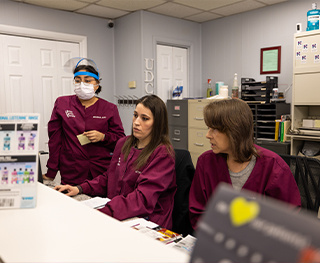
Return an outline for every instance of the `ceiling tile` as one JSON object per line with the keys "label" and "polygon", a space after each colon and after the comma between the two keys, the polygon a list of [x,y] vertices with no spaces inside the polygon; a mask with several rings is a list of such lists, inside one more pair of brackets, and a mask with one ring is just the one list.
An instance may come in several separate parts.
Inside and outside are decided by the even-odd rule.
{"label": "ceiling tile", "polygon": [[50,8],[57,9],[111,19],[116,19],[135,11],[144,10],[160,14],[184,19],[200,23],[219,18],[223,16],[227,16],[248,11],[266,6],[273,5],[291,0],[10,0],[12,1],[25,3]]}
{"label": "ceiling tile", "polygon": [[115,19],[115,18],[123,16],[129,13],[127,12],[114,9],[113,9],[106,7],[95,5],[91,5],[76,11],[76,13],[78,13],[95,16],[111,19]]}
{"label": "ceiling tile", "polygon": [[243,2],[216,9],[212,10],[212,12],[225,16],[228,16],[256,9],[266,6],[266,5],[252,0],[248,0]]}
{"label": "ceiling tile", "polygon": [[88,5],[87,3],[81,2],[74,0],[67,0],[69,1],[63,0],[26,0],[23,2],[30,4],[45,7],[49,8],[58,9],[69,11],[73,11],[84,7]]}
{"label": "ceiling tile", "polygon": [[145,10],[149,8],[151,8],[157,6],[166,2],[165,0],[151,0],[153,1],[147,0],[102,0],[96,3],[99,5],[117,9],[129,11]]}
{"label": "ceiling tile", "polygon": [[173,0],[173,2],[179,3],[184,5],[199,9],[207,11],[213,9],[228,5],[243,1],[244,0]]}
{"label": "ceiling tile", "polygon": [[198,14],[183,18],[185,19],[200,23],[216,19],[222,17],[222,16],[208,12],[205,12]]}
{"label": "ceiling tile", "polygon": [[82,2],[91,3],[89,4],[95,3],[101,0],[76,0]]}
{"label": "ceiling tile", "polygon": [[153,8],[148,9],[148,11],[154,12],[160,14],[171,16],[179,18],[182,18],[196,14],[202,12],[199,10],[197,10],[189,7],[174,3],[169,2],[169,3],[164,4]]}
{"label": "ceiling tile", "polygon": [[260,0],[258,1],[268,5],[278,4],[279,3],[288,1],[290,0]]}

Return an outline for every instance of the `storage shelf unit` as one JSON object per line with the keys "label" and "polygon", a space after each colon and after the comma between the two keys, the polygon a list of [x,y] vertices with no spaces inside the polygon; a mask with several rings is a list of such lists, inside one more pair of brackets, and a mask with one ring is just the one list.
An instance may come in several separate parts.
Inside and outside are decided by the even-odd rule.
{"label": "storage shelf unit", "polygon": [[[320,62],[319,58],[320,52],[320,33],[318,29],[313,31],[303,32],[294,34],[293,75],[292,106],[292,131],[301,128],[303,123],[303,119],[311,118],[320,119]],[[291,155],[297,155],[301,149],[305,141],[320,141],[320,136],[301,134],[303,135],[291,135]]]}
{"label": "storage shelf unit", "polygon": [[277,88],[278,86],[278,78],[276,77],[271,76],[267,76],[265,81],[260,81],[256,82],[253,78],[241,78],[241,99],[247,102],[248,103],[260,104],[269,103],[270,101],[270,97],[272,96],[272,92],[273,88]]}
{"label": "storage shelf unit", "polygon": [[281,115],[290,114],[290,104],[286,103],[269,103],[267,104],[249,104],[253,114],[254,124],[254,132],[255,142],[264,140],[269,141],[275,141],[275,120],[280,119]]}

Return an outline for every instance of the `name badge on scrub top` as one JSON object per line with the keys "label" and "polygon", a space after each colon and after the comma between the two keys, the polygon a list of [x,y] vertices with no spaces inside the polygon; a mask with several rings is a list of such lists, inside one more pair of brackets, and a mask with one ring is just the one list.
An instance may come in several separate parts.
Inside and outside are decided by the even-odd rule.
{"label": "name badge on scrub top", "polygon": [[78,136],[77,134],[77,137],[81,145],[84,145],[90,143],[92,142],[87,138],[87,136],[83,134],[79,134]]}

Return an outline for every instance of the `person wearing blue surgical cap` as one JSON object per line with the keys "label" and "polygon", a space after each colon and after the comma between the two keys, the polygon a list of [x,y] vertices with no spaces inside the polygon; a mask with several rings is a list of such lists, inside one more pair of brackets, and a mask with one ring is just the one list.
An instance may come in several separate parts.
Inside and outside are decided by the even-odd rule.
{"label": "person wearing blue surgical cap", "polygon": [[48,169],[44,179],[53,180],[59,170],[61,177],[61,184],[79,185],[88,179],[93,179],[107,170],[111,160],[116,143],[120,138],[125,136],[117,106],[103,99],[96,96],[101,90],[99,72],[93,60],[84,58],[77,58],[75,66],[73,70],[74,76],[74,87],[75,95],[57,97],[49,123],[48,124],[49,146],[49,158],[47,164]]}

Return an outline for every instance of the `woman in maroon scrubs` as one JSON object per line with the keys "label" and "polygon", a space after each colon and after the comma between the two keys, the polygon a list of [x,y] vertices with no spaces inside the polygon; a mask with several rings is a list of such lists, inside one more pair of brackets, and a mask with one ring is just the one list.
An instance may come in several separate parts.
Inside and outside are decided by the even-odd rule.
{"label": "woman in maroon scrubs", "polygon": [[115,149],[113,157],[108,171],[95,178],[92,180],[88,180],[75,187],[69,185],[61,186],[56,186],[55,189],[60,191],[68,191],[67,196],[73,196],[82,193],[94,196],[98,196],[107,197],[111,199],[100,211],[113,217],[120,220],[135,217],[147,218],[151,221],[169,229],[172,227],[172,215],[174,200],[174,195],[176,191],[176,180],[174,151],[170,142],[168,130],[168,120],[166,107],[163,101],[158,97],[154,95],[148,95],[138,100],[133,116],[132,127],[132,135],[119,140]]}
{"label": "woman in maroon scrubs", "polygon": [[212,150],[206,151],[198,158],[197,165],[189,196],[189,208],[191,224],[194,230],[200,217],[205,212],[206,206],[211,196],[220,182],[224,182],[230,184],[236,190],[247,189],[258,193],[264,196],[269,196],[293,205],[300,207],[301,203],[299,190],[290,169],[284,160],[277,154],[254,144],[253,135],[253,118],[251,109],[245,102],[239,99],[229,99],[227,100],[216,100],[207,105],[204,110],[204,120],[209,129],[206,136],[211,146]]}
{"label": "woman in maroon scrubs", "polygon": [[120,138],[125,136],[118,110],[116,105],[96,96],[101,90],[99,72],[94,62],[90,59],[78,58],[77,63],[74,69],[74,87],[75,95],[58,97],[56,100],[48,126],[49,142],[49,158],[47,164],[48,170],[43,179],[54,179],[59,170],[62,184],[76,185],[82,183],[87,179],[91,179],[96,177],[104,172],[108,169],[116,143]]}

